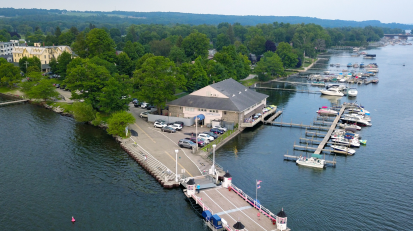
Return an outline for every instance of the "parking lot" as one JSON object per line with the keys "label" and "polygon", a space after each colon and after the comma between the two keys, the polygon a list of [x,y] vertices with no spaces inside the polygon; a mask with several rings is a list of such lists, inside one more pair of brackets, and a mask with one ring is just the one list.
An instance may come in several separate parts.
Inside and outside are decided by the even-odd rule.
{"label": "parking lot", "polygon": [[[190,137],[195,131],[195,127],[191,126],[189,127],[185,127],[180,131],[173,133],[162,132],[160,128],[155,128],[152,122],[148,122],[146,118],[140,118],[140,113],[148,110],[139,107],[135,107],[130,103],[130,111],[136,119],[135,123],[131,124],[129,128],[133,130],[133,134],[132,139],[136,142],[152,155],[173,171],[175,168],[175,150],[178,150],[178,173],[184,168],[187,176],[199,176],[202,172],[207,171],[211,167],[211,163],[198,154],[192,154],[190,149],[186,148],[180,148],[178,145],[178,141],[187,137]],[[198,133],[210,130],[205,127],[198,127]]]}

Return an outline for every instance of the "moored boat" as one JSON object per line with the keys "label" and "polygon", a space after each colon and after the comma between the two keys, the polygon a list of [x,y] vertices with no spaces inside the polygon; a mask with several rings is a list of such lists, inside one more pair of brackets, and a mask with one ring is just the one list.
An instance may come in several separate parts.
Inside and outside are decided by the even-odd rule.
{"label": "moored boat", "polygon": [[349,155],[353,155],[357,152],[355,151],[357,150],[349,148],[344,146],[336,145],[331,145],[330,147],[334,149],[335,150],[343,152],[345,152]]}
{"label": "moored boat", "polygon": [[332,141],[338,144],[342,144],[347,146],[356,147],[360,147],[360,142],[358,140],[354,139],[337,138],[336,139],[332,139]]}
{"label": "moored boat", "polygon": [[320,90],[321,93],[325,95],[337,96],[341,97],[345,95],[341,92],[340,91],[339,89],[335,88],[330,88],[328,89],[324,89]]}
{"label": "moored boat", "polygon": [[308,167],[317,168],[324,168],[326,164],[324,159],[320,159],[322,158],[322,155],[316,154],[311,154],[313,155],[309,158],[305,157],[300,157],[296,160],[296,164]]}
{"label": "moored boat", "polygon": [[330,115],[337,115],[338,113],[337,111],[327,108],[329,107],[324,106],[317,111],[315,112],[319,114]]}
{"label": "moored boat", "polygon": [[358,92],[357,89],[353,88],[349,88],[347,92],[348,96],[353,97],[357,96]]}
{"label": "moored boat", "polygon": [[354,124],[340,123],[337,125],[342,128],[353,128],[359,130],[361,130],[361,127]]}

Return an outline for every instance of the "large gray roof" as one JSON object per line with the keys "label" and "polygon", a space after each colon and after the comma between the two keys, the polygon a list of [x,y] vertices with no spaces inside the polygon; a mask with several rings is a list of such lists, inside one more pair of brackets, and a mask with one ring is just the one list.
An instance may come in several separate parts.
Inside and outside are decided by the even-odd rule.
{"label": "large gray roof", "polygon": [[262,94],[247,88],[233,79],[227,79],[209,86],[213,88],[228,97],[228,98],[209,97],[205,96],[188,95],[173,101],[169,102],[168,105],[175,105],[201,108],[222,110],[233,111],[243,111],[248,108],[260,102],[269,96]]}

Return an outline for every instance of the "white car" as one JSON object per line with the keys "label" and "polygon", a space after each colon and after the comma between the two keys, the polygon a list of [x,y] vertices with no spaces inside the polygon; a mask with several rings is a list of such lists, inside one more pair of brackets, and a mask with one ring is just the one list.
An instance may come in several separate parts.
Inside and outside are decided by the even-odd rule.
{"label": "white car", "polygon": [[149,104],[145,102],[144,102],[142,103],[141,104],[141,108],[147,108],[145,107]]}
{"label": "white car", "polygon": [[140,117],[143,118],[147,118],[149,113],[150,112],[142,112],[141,114],[140,112]]}
{"label": "white car", "polygon": [[183,127],[179,124],[172,124],[168,126],[171,127],[175,129],[176,130],[180,131],[182,128]]}
{"label": "white car", "polygon": [[219,126],[215,126],[212,128],[216,128],[224,131],[225,133],[227,130],[227,128],[225,127]]}
{"label": "white car", "polygon": [[209,141],[213,141],[214,139],[215,138],[207,134],[202,133],[198,135],[198,138],[202,138]]}
{"label": "white car", "polygon": [[154,125],[154,127],[161,128],[168,126],[164,123],[160,122],[155,122]]}

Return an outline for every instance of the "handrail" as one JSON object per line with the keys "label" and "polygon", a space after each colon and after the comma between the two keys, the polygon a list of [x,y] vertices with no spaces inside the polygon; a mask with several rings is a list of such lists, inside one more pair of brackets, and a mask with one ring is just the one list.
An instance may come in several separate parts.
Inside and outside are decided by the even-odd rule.
{"label": "handrail", "polygon": [[202,202],[202,198],[195,196],[197,195],[192,194],[191,196],[196,202],[198,204],[203,205],[201,206],[203,209],[203,211],[208,210],[212,213],[210,214],[214,214],[213,211]]}
{"label": "handrail", "polygon": [[254,202],[255,200],[249,196],[240,189],[234,185],[232,183],[230,187],[233,189],[234,193],[235,192],[241,197],[245,200],[247,200],[252,206],[261,211],[263,211],[263,214],[273,221],[276,220],[276,219],[271,211],[260,204],[259,208]]}

